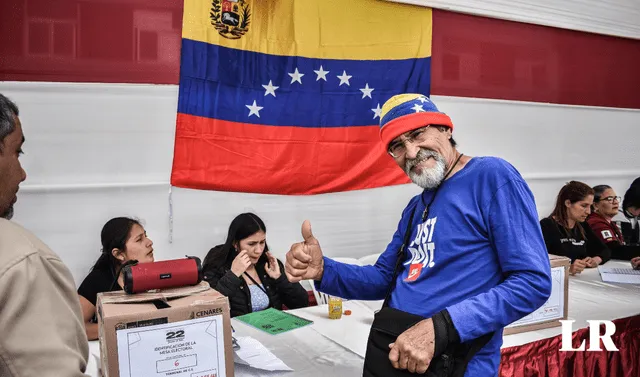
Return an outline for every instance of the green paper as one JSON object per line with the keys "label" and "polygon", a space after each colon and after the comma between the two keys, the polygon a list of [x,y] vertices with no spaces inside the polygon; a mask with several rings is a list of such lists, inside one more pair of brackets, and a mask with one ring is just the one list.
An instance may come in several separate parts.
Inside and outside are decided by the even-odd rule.
{"label": "green paper", "polygon": [[236,317],[234,318],[240,321],[256,328],[270,334],[275,335],[306,326],[314,322],[273,308],[264,310]]}

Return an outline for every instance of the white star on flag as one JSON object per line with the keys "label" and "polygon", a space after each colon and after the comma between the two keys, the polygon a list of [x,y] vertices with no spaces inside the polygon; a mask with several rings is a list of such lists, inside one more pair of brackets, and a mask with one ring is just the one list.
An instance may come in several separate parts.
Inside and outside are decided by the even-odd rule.
{"label": "white star on flag", "polygon": [[294,72],[295,73],[288,73],[289,76],[293,78],[291,80],[291,84],[292,84],[297,81],[298,83],[302,84],[301,79],[304,75],[304,74],[299,73],[298,68],[296,68]]}
{"label": "white star on flag", "polygon": [[325,81],[327,81],[326,75],[330,72],[328,71],[324,71],[322,65],[321,65],[319,70],[315,70],[313,71],[317,74],[317,78],[316,81],[318,81],[321,79],[323,79]]}
{"label": "white star on flag", "polygon": [[259,118],[260,118],[259,111],[263,109],[263,107],[261,107],[256,104],[256,100],[254,100],[252,105],[245,105],[250,111],[248,116],[255,115]]}
{"label": "white star on flag", "polygon": [[429,102],[429,99],[425,97],[421,97],[417,98],[421,103]]}
{"label": "white star on flag", "polygon": [[365,86],[365,88],[359,89],[363,94],[362,99],[363,99],[366,97],[372,98],[371,94],[374,89],[375,88],[370,88],[368,87],[368,83],[366,83]]}
{"label": "white star on flag", "polygon": [[374,114],[373,119],[380,118],[381,116],[381,110],[382,110],[379,103],[378,103],[376,108],[370,110],[374,112]]}
{"label": "white star on flag", "polygon": [[340,76],[336,76],[340,79],[340,83],[339,86],[345,84],[349,86],[350,86],[349,79],[353,77],[351,76],[346,74],[346,71],[343,71],[343,74]]}
{"label": "white star on flag", "polygon": [[276,97],[275,90],[279,88],[278,86],[273,86],[271,79],[268,84],[269,85],[262,85],[265,90],[265,92],[264,96],[266,96],[269,94],[270,94],[275,97]]}
{"label": "white star on flag", "polygon": [[425,111],[422,106],[422,105],[415,104],[412,108],[416,113],[421,112],[425,112]]}

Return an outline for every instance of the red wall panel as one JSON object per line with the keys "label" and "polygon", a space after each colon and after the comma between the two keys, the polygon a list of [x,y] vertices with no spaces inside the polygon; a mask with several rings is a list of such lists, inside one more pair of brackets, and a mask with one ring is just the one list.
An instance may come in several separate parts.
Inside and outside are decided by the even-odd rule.
{"label": "red wall panel", "polygon": [[[444,95],[597,106],[640,108],[640,96],[635,95],[640,83],[640,41],[486,18],[434,10],[433,17],[432,94]],[[2,0],[0,7],[0,80],[145,83],[174,84],[178,83],[182,11],[183,0]]]}
{"label": "red wall panel", "polygon": [[0,41],[0,80],[37,81],[95,82],[145,83],[172,84],[178,83],[182,11],[182,0],[1,0],[0,5],[0,33],[3,37]]}
{"label": "red wall panel", "polygon": [[434,10],[433,18],[432,81],[432,94],[454,96],[517,100],[577,105],[640,108],[640,98],[637,94],[640,82],[640,41],[507,21]]}

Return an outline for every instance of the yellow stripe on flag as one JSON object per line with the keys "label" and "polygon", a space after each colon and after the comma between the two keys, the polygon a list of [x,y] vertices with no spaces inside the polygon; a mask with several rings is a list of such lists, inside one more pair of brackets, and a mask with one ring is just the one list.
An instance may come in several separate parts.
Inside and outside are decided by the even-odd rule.
{"label": "yellow stripe on flag", "polygon": [[[238,49],[275,55],[333,59],[367,60],[424,58],[431,56],[432,14],[429,8],[377,0],[238,0],[234,1],[216,0],[185,0],[182,38]],[[232,12],[231,17],[225,17],[225,22],[248,21],[244,29],[222,23],[223,9]]]}

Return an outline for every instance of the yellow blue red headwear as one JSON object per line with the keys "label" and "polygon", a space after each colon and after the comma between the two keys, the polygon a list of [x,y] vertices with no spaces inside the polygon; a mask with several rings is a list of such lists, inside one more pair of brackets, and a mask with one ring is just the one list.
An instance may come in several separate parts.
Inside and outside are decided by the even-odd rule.
{"label": "yellow blue red headwear", "polygon": [[387,148],[390,142],[403,133],[428,125],[440,125],[450,127],[453,132],[453,124],[449,116],[439,111],[435,104],[427,97],[421,94],[415,94],[409,93],[405,94],[395,95],[385,102],[381,110],[380,131],[380,137],[385,148]]}

